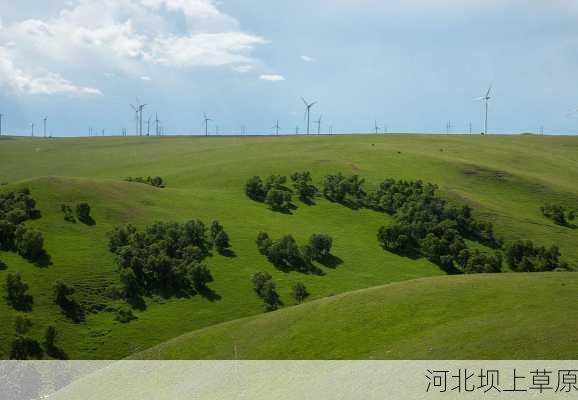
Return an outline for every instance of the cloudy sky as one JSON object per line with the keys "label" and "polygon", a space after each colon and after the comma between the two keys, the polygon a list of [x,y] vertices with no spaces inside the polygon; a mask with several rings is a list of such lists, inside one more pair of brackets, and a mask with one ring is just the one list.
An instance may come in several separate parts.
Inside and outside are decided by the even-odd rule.
{"label": "cloudy sky", "polygon": [[391,132],[424,131],[444,131],[449,119],[453,132],[466,131],[471,120],[474,131],[482,130],[482,104],[472,99],[484,94],[491,82],[494,88],[490,111],[490,130],[497,132],[537,131],[542,125],[547,133],[578,132],[578,95],[578,2],[571,0],[297,0],[286,1],[238,0],[22,0],[0,2],[0,113],[4,114],[3,130],[15,134],[28,134],[32,122],[40,132],[42,117],[48,115],[48,132],[60,136],[86,135],[89,127],[112,134],[125,128],[134,135],[134,116],[129,105],[138,96],[146,105],[144,119],[157,113],[168,133],[200,133],[204,111],[213,119],[210,132],[238,133],[244,125],[249,133],[269,133],[277,120],[285,133],[305,130],[301,97],[320,102],[313,108],[312,119],[323,113],[323,131],[332,125],[335,132],[369,131],[376,121]]}

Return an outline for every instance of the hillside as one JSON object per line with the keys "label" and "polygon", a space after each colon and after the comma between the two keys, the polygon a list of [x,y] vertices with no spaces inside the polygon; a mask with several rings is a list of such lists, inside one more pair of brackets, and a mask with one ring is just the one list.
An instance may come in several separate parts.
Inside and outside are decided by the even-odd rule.
{"label": "hillside", "polygon": [[[41,230],[53,265],[40,269],[14,253],[0,251],[0,258],[9,267],[0,273],[0,290],[4,293],[5,275],[20,270],[34,298],[33,311],[26,314],[35,323],[31,334],[40,340],[47,325],[55,324],[59,333],[58,343],[71,358],[96,359],[118,359],[184,334],[217,324],[263,313],[262,301],[254,294],[250,280],[253,273],[266,270],[275,278],[282,299],[287,306],[294,305],[289,295],[292,283],[303,282],[311,294],[311,300],[400,281],[445,274],[425,259],[412,260],[382,250],[375,235],[380,226],[389,224],[391,217],[368,210],[352,210],[319,198],[312,207],[296,201],[298,208],[291,214],[276,213],[244,196],[244,184],[252,175],[286,174],[307,169],[318,185],[327,173],[361,174],[369,189],[386,178],[421,180],[438,184],[443,195],[453,201],[470,204],[478,218],[493,222],[496,232],[507,240],[530,238],[540,245],[558,244],[566,261],[578,265],[578,230],[557,226],[542,216],[539,209],[546,201],[572,206],[578,203],[578,139],[571,137],[500,137],[401,135],[361,136],[164,138],[0,139],[0,182],[5,182],[0,191],[5,192],[24,187],[29,188],[43,216],[26,224]],[[218,218],[229,234],[236,257],[212,256],[206,261],[216,281],[209,286],[221,298],[214,302],[201,297],[147,299],[147,310],[134,312],[138,319],[124,325],[116,321],[110,309],[119,303],[106,297],[107,287],[119,281],[113,256],[108,249],[108,233],[115,227],[129,222],[141,228],[158,220],[182,222],[198,217],[207,224]],[[277,237],[288,233],[303,241],[314,233],[328,233],[334,238],[334,255],[342,261],[336,268],[322,267],[324,276],[279,272],[256,250],[255,239],[260,230]],[[77,290],[76,297],[91,312],[82,324],[71,323],[52,302],[54,281],[63,279]],[[60,209],[62,203],[73,204],[84,201],[90,204],[96,225],[67,224]],[[7,357],[13,334],[13,319],[17,314],[4,301],[0,302],[0,356]],[[571,274],[549,275],[536,274],[527,290],[543,292],[543,300],[556,298],[549,288],[533,281],[543,278],[573,281]],[[123,181],[127,176],[162,176],[168,184],[164,189]],[[560,304],[574,301],[569,292],[562,290],[555,293]],[[469,311],[459,297],[466,293],[454,294],[458,310]],[[342,353],[343,357],[362,357],[368,350],[359,349],[359,355]],[[201,351],[198,357],[211,357],[212,351]],[[450,279],[464,280],[485,278],[470,276]],[[287,309],[264,318],[296,311]],[[524,273],[515,278],[501,277],[497,279],[526,279]],[[279,348],[268,353],[283,356]],[[374,357],[389,357],[377,352]],[[219,350],[226,357],[228,349]]]}
{"label": "hillside", "polygon": [[425,278],[347,293],[267,314],[229,322],[197,331],[172,340],[135,356],[139,359],[244,359],[248,360],[381,359],[575,359],[578,355],[578,340],[575,334],[578,324],[578,311],[558,299],[572,298],[578,290],[578,276],[574,273],[506,274]]}

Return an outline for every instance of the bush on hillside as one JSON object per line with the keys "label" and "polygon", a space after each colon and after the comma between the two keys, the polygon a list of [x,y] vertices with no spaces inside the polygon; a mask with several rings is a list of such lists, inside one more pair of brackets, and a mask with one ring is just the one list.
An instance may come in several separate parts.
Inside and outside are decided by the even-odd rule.
{"label": "bush on hillside", "polygon": [[16,334],[16,337],[12,343],[10,354],[10,359],[17,360],[40,359],[43,357],[43,351],[39,343],[34,339],[26,335],[30,332],[33,324],[31,320],[25,317],[17,316],[15,319],[14,326]]}
{"label": "bush on hillside", "polygon": [[323,234],[315,234],[310,237],[309,241],[309,245],[312,251],[312,258],[315,260],[320,261],[324,258],[330,255],[333,243],[333,239],[329,235]]}
{"label": "bush on hillside", "polygon": [[300,282],[296,283],[292,286],[292,296],[296,303],[299,304],[303,303],[308,296],[309,298],[309,293],[306,288],[304,284]]}
{"label": "bush on hillside", "polygon": [[264,202],[270,206],[273,211],[288,212],[293,206],[292,201],[291,190],[285,186],[287,181],[286,176],[276,175],[270,175],[264,182],[260,177],[255,176],[248,181],[245,187],[245,192],[248,197],[255,201]]}
{"label": "bush on hillside", "polygon": [[23,281],[20,273],[16,271],[15,275],[11,273],[6,276],[6,299],[8,304],[16,310],[21,311],[32,311],[33,297],[28,292],[29,286]]}
{"label": "bush on hillside", "polygon": [[258,272],[253,275],[252,280],[253,285],[255,291],[259,297],[263,299],[266,311],[273,311],[277,309],[283,305],[278,294],[276,290],[276,285],[271,276],[271,275],[265,272]]}
{"label": "bush on hillside", "polygon": [[568,264],[560,260],[561,255],[558,247],[553,245],[548,249],[542,246],[535,246],[531,240],[525,241],[516,241],[508,246],[506,252],[506,257],[508,264],[513,271],[522,272],[539,272],[552,271],[556,269],[569,269]]}
{"label": "bush on hillside", "polygon": [[557,204],[545,204],[541,209],[542,214],[547,218],[553,221],[555,224],[563,226],[569,226],[571,221],[575,221],[575,211],[569,210],[562,206]]}
{"label": "bush on hillside", "polygon": [[347,177],[340,173],[333,175],[328,175],[324,178],[323,185],[323,193],[324,197],[333,202],[343,204],[352,207],[360,207],[364,205],[366,194],[363,188],[364,180],[357,175]]}
{"label": "bush on hillside", "polygon": [[64,216],[64,220],[71,223],[76,223],[76,219],[73,212],[72,208],[70,205],[62,204],[61,207],[61,211],[63,212]]}
{"label": "bush on hillside", "polygon": [[54,303],[58,305],[64,315],[74,322],[78,323],[83,321],[85,317],[85,313],[82,307],[73,296],[75,292],[74,288],[61,281],[57,281],[54,286]]}
{"label": "bush on hillside", "polygon": [[145,177],[129,177],[124,180],[128,182],[133,182],[145,184],[155,187],[159,188],[163,188],[165,187],[165,183],[162,177],[156,176],[152,177],[149,176]]}
{"label": "bush on hillside", "polygon": [[318,191],[316,187],[312,184],[312,180],[310,172],[306,171],[304,172],[297,172],[291,175],[291,179],[293,183],[294,192],[299,196],[300,200],[307,204],[311,204],[315,195],[316,195]]}
{"label": "bush on hillside", "polygon": [[44,243],[44,239],[42,233],[36,230],[24,227],[23,225],[19,225],[15,230],[14,239],[16,250],[21,256],[31,261],[38,261],[46,254],[43,247]]}
{"label": "bush on hillside", "polygon": [[83,202],[76,205],[76,215],[78,219],[78,220],[87,225],[94,225],[95,222],[91,215],[91,209],[89,204],[85,202]]}

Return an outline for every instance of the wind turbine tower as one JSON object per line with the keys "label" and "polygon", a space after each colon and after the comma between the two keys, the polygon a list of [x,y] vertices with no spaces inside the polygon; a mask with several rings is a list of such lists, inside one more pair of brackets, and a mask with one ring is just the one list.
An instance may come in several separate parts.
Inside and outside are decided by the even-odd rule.
{"label": "wind turbine tower", "polygon": [[376,122],[375,120],[374,125],[375,134],[378,134],[380,129],[381,129],[378,125],[377,120]]}
{"label": "wind turbine tower", "polygon": [[43,137],[46,138],[46,134],[47,122],[48,117],[46,115],[43,119]]}
{"label": "wind turbine tower", "polygon": [[487,135],[488,131],[488,117],[489,101],[491,98],[490,93],[491,95],[492,85],[490,85],[485,95],[485,96],[480,97],[475,99],[476,100],[480,100],[484,101],[485,108],[484,129],[484,134]]}
{"label": "wind turbine tower", "polygon": [[311,108],[318,102],[308,103],[302,96],[301,98],[302,100],[305,105],[306,109],[305,110],[305,114],[307,121],[307,135],[311,134],[310,133],[310,114]]}
{"label": "wind turbine tower", "polygon": [[31,136],[34,137],[34,123],[32,123],[30,124],[31,128]]}
{"label": "wind turbine tower", "polygon": [[4,115],[0,113],[0,136],[2,136],[2,119]]}
{"label": "wind turbine tower", "polygon": [[323,115],[322,113],[317,121],[313,121],[317,124],[318,127],[317,132],[318,135],[320,135],[321,129],[322,119]]}
{"label": "wind turbine tower", "polygon": [[208,122],[213,120],[209,118],[208,118],[206,113],[204,113],[204,117],[203,122],[205,126],[205,136],[208,136]]}
{"label": "wind turbine tower", "polygon": [[277,119],[276,124],[277,125],[275,125],[271,128],[276,130],[276,136],[280,135],[279,134],[279,130],[282,129],[279,125],[279,121]]}

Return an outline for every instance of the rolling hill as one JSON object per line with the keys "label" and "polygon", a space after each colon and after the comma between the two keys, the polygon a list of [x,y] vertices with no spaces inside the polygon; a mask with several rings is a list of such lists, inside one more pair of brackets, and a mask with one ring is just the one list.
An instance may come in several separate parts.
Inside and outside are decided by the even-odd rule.
{"label": "rolling hill", "polygon": [[[573,302],[574,274],[556,274],[444,277],[444,272],[424,259],[411,260],[380,249],[376,236],[377,228],[390,222],[390,217],[368,210],[352,210],[319,198],[312,207],[296,201],[298,208],[291,214],[276,213],[244,196],[243,186],[252,175],[286,174],[308,169],[318,185],[326,174],[338,172],[363,176],[369,189],[386,178],[421,180],[438,184],[442,195],[454,202],[471,204],[478,218],[493,222],[497,233],[507,240],[530,239],[541,245],[558,244],[566,261],[578,265],[578,230],[557,226],[542,216],[539,209],[546,201],[575,206],[578,202],[578,139],[573,137],[422,135],[355,135],[351,136],[271,137],[197,137],[52,139],[0,138],[0,191],[5,192],[24,187],[29,188],[43,216],[26,224],[41,230],[53,264],[44,268],[36,267],[12,252],[0,252],[0,258],[9,267],[0,273],[0,291],[4,292],[5,275],[20,270],[34,297],[33,310],[26,315],[35,323],[31,334],[40,340],[47,325],[54,324],[59,332],[58,344],[73,359],[120,359],[192,331],[208,344],[191,357],[230,357],[228,344],[210,350],[209,338],[220,339],[224,325],[211,326],[263,313],[262,303],[253,292],[250,278],[256,271],[267,271],[274,277],[285,305],[292,306],[289,292],[294,282],[303,282],[311,293],[311,303],[258,317],[271,326],[277,317],[313,307],[323,307],[325,319],[340,319],[336,304],[351,310],[342,300],[358,294],[336,295],[408,280],[373,291],[386,293],[394,288],[430,287],[432,297],[441,293],[433,291],[439,285],[449,285],[443,292],[456,307],[456,317],[463,316],[487,295],[495,307],[505,304],[500,318],[507,320],[519,314],[531,318],[532,298],[523,303],[515,293],[537,293],[536,300],[566,303]],[[236,257],[211,256],[207,262],[216,281],[209,285],[221,299],[212,302],[199,296],[188,298],[148,298],[146,310],[134,312],[138,319],[126,324],[115,321],[112,309],[120,303],[107,297],[108,286],[119,281],[113,255],[108,250],[108,233],[115,227],[129,222],[141,228],[158,220],[182,222],[198,217],[207,224],[218,218],[229,234]],[[255,239],[260,230],[277,237],[288,233],[303,241],[314,233],[329,233],[334,239],[334,253],[342,262],[334,268],[323,267],[324,276],[279,272],[256,250]],[[53,284],[60,279],[75,287],[78,300],[89,312],[84,323],[76,324],[66,319],[53,302]],[[396,357],[413,356],[403,348],[403,328],[391,354],[367,349],[327,351],[325,358]],[[71,224],[63,220],[61,203],[89,202],[96,225]],[[14,332],[12,326],[16,313],[4,301],[0,302],[0,356],[6,358]],[[283,342],[270,342],[268,353],[255,351],[249,345],[242,357],[321,357],[320,353],[310,354],[295,345],[293,355]],[[162,176],[168,184],[164,189],[123,181],[127,176]],[[558,326],[560,336],[567,332],[562,311],[551,314],[553,326]],[[568,348],[551,344],[544,354],[568,356]],[[469,299],[465,286],[475,280],[484,289]],[[463,347],[450,350],[465,357],[475,354],[463,341]],[[406,312],[410,333],[421,323]],[[450,337],[442,329],[446,321],[438,321],[440,341]],[[496,340],[503,331],[488,329],[488,340]],[[241,332],[252,332],[245,319],[239,321]],[[167,357],[187,357],[186,353],[180,356],[167,348]],[[503,349],[503,356],[526,357]],[[409,301],[407,296],[397,293],[400,304]],[[468,327],[454,323],[457,334]],[[461,291],[450,287],[464,281]],[[301,327],[304,336],[313,325]],[[418,278],[437,277],[429,280],[408,281]],[[564,289],[552,290],[566,281]],[[435,349],[431,357],[441,356]]]}

